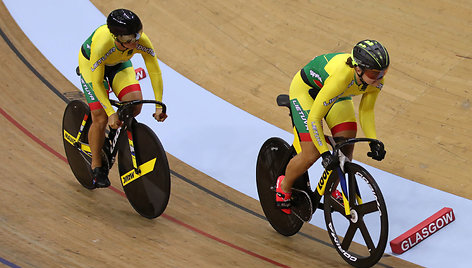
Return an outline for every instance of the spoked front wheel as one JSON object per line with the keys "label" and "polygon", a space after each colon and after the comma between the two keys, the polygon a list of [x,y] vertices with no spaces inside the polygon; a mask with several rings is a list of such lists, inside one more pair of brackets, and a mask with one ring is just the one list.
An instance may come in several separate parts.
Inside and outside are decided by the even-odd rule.
{"label": "spoked front wheel", "polygon": [[262,146],[259,152],[256,167],[256,177],[258,193],[260,202],[265,215],[273,228],[282,235],[289,236],[296,234],[303,225],[303,221],[301,220],[293,214],[285,214],[280,208],[276,207],[275,196],[276,179],[280,176],[284,169],[280,172],[283,165],[286,165],[287,157],[289,153],[290,147],[287,142],[279,138],[269,138]]}
{"label": "spoked front wheel", "polygon": [[134,120],[133,123],[133,142],[136,158],[140,165],[138,170],[134,169],[133,162],[127,135],[122,135],[118,158],[119,166],[119,171],[124,191],[130,203],[137,212],[144,217],[151,219],[160,216],[164,211],[167,206],[170,195],[170,185],[171,187],[169,164],[163,146],[154,132],[147,126]]}
{"label": "spoked front wheel", "polygon": [[371,175],[362,167],[354,163],[346,163],[345,166],[348,193],[347,198],[350,206],[350,210],[346,211],[344,203],[333,197],[331,193],[337,189],[341,192],[341,188],[344,183],[340,183],[339,175],[336,171],[330,176],[324,196],[324,212],[327,229],[331,240],[335,248],[343,259],[350,264],[356,267],[369,267],[377,263],[383,255],[386,245],[388,237],[388,219],[386,205],[382,194],[379,187]]}

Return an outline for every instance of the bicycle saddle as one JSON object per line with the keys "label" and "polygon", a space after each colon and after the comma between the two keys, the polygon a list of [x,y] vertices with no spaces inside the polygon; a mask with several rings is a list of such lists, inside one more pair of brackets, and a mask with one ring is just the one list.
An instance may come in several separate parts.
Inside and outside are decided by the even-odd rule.
{"label": "bicycle saddle", "polygon": [[283,94],[277,96],[277,102],[278,106],[284,106],[290,109],[290,102],[289,95]]}

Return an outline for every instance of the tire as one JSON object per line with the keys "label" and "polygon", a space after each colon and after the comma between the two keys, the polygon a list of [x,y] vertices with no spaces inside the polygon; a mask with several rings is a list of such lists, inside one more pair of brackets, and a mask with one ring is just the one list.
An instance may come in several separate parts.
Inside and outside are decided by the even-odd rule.
{"label": "tire", "polygon": [[292,214],[286,214],[276,207],[275,198],[275,189],[277,177],[283,174],[285,167],[281,167],[286,164],[286,158],[289,153],[290,147],[287,142],[279,138],[269,138],[262,146],[259,152],[256,167],[256,179],[259,198],[262,208],[266,217],[271,225],[276,231],[285,236],[291,236],[297,233],[303,225],[303,221],[294,215]]}
{"label": "tire", "polygon": [[[156,135],[149,127],[134,120],[132,125],[133,133],[133,140],[137,161],[142,165],[145,163],[152,163],[150,167],[150,172],[140,176],[128,183],[123,181],[123,177],[128,173],[133,170],[132,158],[126,133],[120,136],[120,148],[118,153],[119,171],[123,188],[128,200],[134,209],[142,216],[151,219],[158,217],[163,213],[167,206],[169,200],[171,183],[169,166],[165,151],[161,143]],[[154,159],[154,163],[150,162]]]}
{"label": "tire", "polygon": [[[346,163],[345,166],[349,200],[349,204],[351,209],[351,215],[345,216],[344,205],[335,200],[330,194],[337,189],[341,192],[341,187],[339,183],[339,177],[336,170],[330,177],[324,195],[324,208],[325,220],[329,236],[336,250],[345,261],[355,267],[368,267],[372,266],[378,262],[382,256],[385,250],[388,237],[388,218],[386,206],[383,196],[379,187],[372,176],[362,167],[354,163]],[[354,196],[357,191],[362,198],[362,201],[350,197]]]}
{"label": "tire", "polygon": [[[95,185],[93,184],[91,168],[90,169],[91,161],[91,157],[88,155],[81,152],[66,139],[64,134],[66,130],[72,136],[76,137],[79,131],[83,119],[86,113],[90,116],[90,111],[88,105],[83,102],[75,99],[68,104],[64,112],[62,126],[62,132],[64,148],[69,165],[74,175],[82,186],[88,189],[94,189]],[[87,142],[88,131],[91,120],[87,120],[89,121],[86,125],[81,135],[80,142]]]}

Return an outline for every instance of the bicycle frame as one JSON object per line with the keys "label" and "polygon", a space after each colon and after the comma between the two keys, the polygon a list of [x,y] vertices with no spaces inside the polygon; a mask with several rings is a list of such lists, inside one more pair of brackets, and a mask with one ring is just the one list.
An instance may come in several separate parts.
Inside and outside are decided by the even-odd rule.
{"label": "bicycle frame", "polygon": [[[332,174],[337,174],[332,170],[324,170],[322,175],[317,185],[316,189],[313,193],[314,197],[311,201],[319,201],[315,203],[317,204],[313,203],[314,208],[318,206],[319,209],[321,204],[320,201],[325,192],[327,183],[330,178]],[[349,201],[349,197],[347,187],[346,177],[344,175],[344,163],[337,168],[337,173],[339,177],[339,183],[340,181],[342,191],[341,192],[343,200],[343,204],[345,209],[345,215],[347,216],[351,214],[351,211]],[[357,194],[358,200],[361,200],[359,195],[359,191],[357,189]],[[343,155],[344,158],[348,159]]]}
{"label": "bicycle frame", "polygon": [[156,159],[157,158],[154,158],[146,162],[147,163],[140,164],[136,156],[134,147],[132,131],[126,126],[125,125],[128,141],[128,142],[131,154],[133,169],[121,176],[122,185],[124,186],[128,184],[142,176],[152,171],[155,165]]}
{"label": "bicycle frame", "polygon": [[[348,183],[354,185],[356,189],[355,193],[352,193],[358,204],[362,204],[362,198],[356,182],[351,178],[346,179],[345,174],[345,163],[350,162],[350,159],[345,156],[341,151],[341,147],[358,142],[368,142],[377,141],[377,140],[366,138],[357,138],[349,139],[339,144],[335,144],[333,137],[327,137],[331,146],[332,144],[334,154],[338,156],[339,160],[339,164],[335,172],[332,170],[324,170],[316,186],[315,190],[310,190],[308,193],[311,199],[313,212],[318,208],[323,209],[323,203],[321,203],[321,199],[325,193],[327,182],[333,174],[337,174],[339,177],[339,182],[341,186],[341,190],[345,212],[345,216],[351,215],[351,208],[349,200]],[[279,174],[283,174],[285,169],[293,154],[297,154],[296,147],[296,140],[287,155],[287,158],[279,173]]]}
{"label": "bicycle frame", "polygon": [[85,114],[78,132],[77,137],[75,137],[69,133],[68,133],[65,129],[63,134],[64,136],[65,141],[66,140],[80,151],[86,154],[90,157],[91,157],[91,152],[90,147],[86,144],[79,141],[80,138],[83,132],[85,126],[90,115],[86,114]]}
{"label": "bicycle frame", "polygon": [[[92,157],[91,149],[89,144],[79,141],[83,133],[85,126],[91,117],[87,114],[85,114],[83,119],[78,133],[76,137],[71,134],[64,129],[64,137],[69,143],[75,147],[81,152],[87,156]],[[117,142],[120,132],[120,128],[116,130],[112,129],[109,134],[105,139],[104,150],[110,164],[110,168],[113,164],[114,160],[118,150],[117,146]]]}
{"label": "bicycle frame", "polygon": [[[118,141],[123,131],[126,131],[133,167],[134,168],[120,177],[123,186],[152,171],[155,165],[156,157],[144,163],[140,163],[136,156],[133,139],[132,128],[132,122],[134,117],[132,114],[132,110],[127,109],[133,105],[144,103],[153,103],[161,105],[165,114],[166,110],[166,106],[161,102],[148,100],[138,100],[126,102],[118,102],[110,99],[112,105],[119,107],[117,112],[120,119],[124,122],[122,127],[115,130],[111,128],[109,134],[106,138],[103,148],[109,162],[109,168],[113,167],[118,150],[119,150]],[[80,141],[81,136],[88,121],[91,121],[91,117],[86,112],[76,137],[64,130],[64,139],[66,140],[84,154],[92,158],[91,148],[88,144]]]}
{"label": "bicycle frame", "polygon": [[69,133],[64,129],[64,134],[63,132],[64,139],[68,141],[69,143],[75,147],[81,152],[89,156],[90,157],[92,157],[91,150],[89,145],[80,141],[80,139],[86,124],[89,118],[90,118],[88,114],[85,114],[80,127],[78,133],[76,137]]}

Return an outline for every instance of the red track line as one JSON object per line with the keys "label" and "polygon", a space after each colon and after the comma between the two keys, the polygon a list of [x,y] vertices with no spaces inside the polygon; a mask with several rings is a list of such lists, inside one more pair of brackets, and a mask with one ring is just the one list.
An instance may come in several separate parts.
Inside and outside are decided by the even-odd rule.
{"label": "red track line", "polygon": [[34,141],[40,145],[48,151],[60,159],[66,162],[67,164],[67,159],[42,141],[25,128],[8,114],[0,107],[0,113],[9,121],[15,126],[19,129]]}
{"label": "red track line", "polygon": [[[198,233],[206,237],[237,250],[270,263],[280,267],[289,267],[289,266],[279,263],[268,258],[260,255],[251,251],[247,250],[229,242],[214,236],[181,221],[164,213],[161,216],[194,232]],[[29,131],[25,128],[18,122],[8,114],[0,107],[0,114],[1,114],[16,127],[29,137],[35,142],[60,159],[65,162],[68,163],[67,159],[59,153],[42,141]],[[125,193],[110,185],[109,189],[122,196],[122,197],[126,197]]]}

